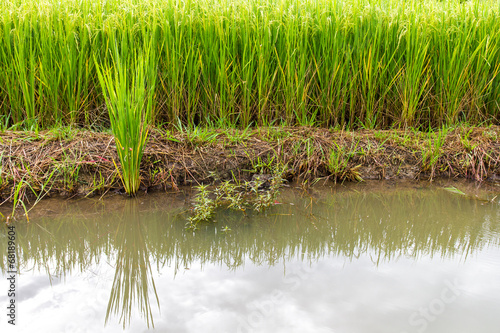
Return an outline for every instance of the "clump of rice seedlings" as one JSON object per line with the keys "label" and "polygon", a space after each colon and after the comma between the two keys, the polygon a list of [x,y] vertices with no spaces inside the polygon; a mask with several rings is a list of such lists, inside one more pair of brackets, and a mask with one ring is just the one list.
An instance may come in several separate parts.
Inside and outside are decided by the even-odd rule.
{"label": "clump of rice seedlings", "polygon": [[150,44],[144,53],[129,49],[129,42],[126,36],[121,39],[120,44],[115,40],[113,46],[112,64],[99,66],[97,70],[99,79],[108,110],[112,129],[121,166],[121,177],[126,193],[133,195],[138,191],[140,186],[140,164],[147,139],[153,108],[152,98],[154,93],[156,75],[155,68],[155,48]]}

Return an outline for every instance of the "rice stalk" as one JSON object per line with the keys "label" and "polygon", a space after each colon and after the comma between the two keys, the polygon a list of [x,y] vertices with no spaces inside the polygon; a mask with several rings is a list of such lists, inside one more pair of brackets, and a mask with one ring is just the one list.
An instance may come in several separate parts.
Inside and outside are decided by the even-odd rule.
{"label": "rice stalk", "polygon": [[[460,122],[498,124],[500,117],[500,34],[499,7],[497,1],[417,0],[404,2],[393,0],[302,1],[280,0],[213,0],[191,1],[167,0],[126,1],[78,0],[36,0],[29,3],[11,0],[0,3],[0,117],[7,127],[26,129],[47,128],[61,124],[104,129],[109,126],[94,58],[108,64],[113,58],[107,47],[114,45],[117,34],[126,36],[131,54],[147,54],[150,47],[156,50],[157,67],[154,73],[158,86],[152,100],[157,107],[150,120],[157,126],[172,126],[179,123],[190,128],[200,125],[246,128],[250,125],[294,125],[337,126],[344,128],[439,127]],[[120,59],[123,68],[135,67],[134,56]]]}
{"label": "rice stalk", "polygon": [[[110,117],[111,125],[121,166],[121,175],[125,191],[132,196],[140,189],[140,164],[148,134],[153,108],[153,97],[155,85],[155,48],[150,45],[145,49],[147,53],[143,54],[130,49],[128,36],[122,36],[121,43],[114,39],[113,49],[112,66],[104,64],[97,67],[99,79]],[[132,63],[132,68],[128,67]]]}

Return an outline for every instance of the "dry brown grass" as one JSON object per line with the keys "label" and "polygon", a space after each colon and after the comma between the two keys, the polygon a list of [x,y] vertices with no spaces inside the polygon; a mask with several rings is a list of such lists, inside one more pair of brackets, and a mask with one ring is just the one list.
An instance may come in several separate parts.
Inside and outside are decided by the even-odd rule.
{"label": "dry brown grass", "polygon": [[[205,135],[153,130],[146,146],[141,166],[141,181],[143,190],[175,190],[178,186],[205,183],[234,178],[249,180],[254,173],[271,173],[276,166],[286,166],[286,179],[298,181],[318,179],[341,181],[358,179],[431,179],[437,177],[452,177],[467,178],[479,181],[500,179],[500,126],[485,128],[459,127],[449,130],[432,133],[412,131],[361,131],[351,132],[312,128],[261,128],[246,132],[214,130]],[[32,193],[60,194],[65,196],[102,194],[108,191],[123,189],[114,162],[119,163],[113,135],[86,131],[74,131],[67,135],[61,135],[48,131],[37,134],[28,132],[4,132],[0,134],[1,175],[0,190],[1,203],[12,200],[15,187],[21,183],[23,196],[29,197]]]}

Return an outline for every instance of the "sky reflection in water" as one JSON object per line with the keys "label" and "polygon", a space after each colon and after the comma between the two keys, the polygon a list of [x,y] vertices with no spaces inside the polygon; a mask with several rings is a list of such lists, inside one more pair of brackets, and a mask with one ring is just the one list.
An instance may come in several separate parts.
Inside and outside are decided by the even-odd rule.
{"label": "sky reflection in water", "polygon": [[[129,200],[120,199],[104,202],[86,201],[60,208],[62,212],[52,213],[50,201],[39,207],[40,217],[33,217],[31,225],[17,224],[18,252],[22,275],[18,277],[18,332],[31,332],[43,330],[49,332],[146,332],[148,322],[161,332],[485,332],[498,332],[500,307],[500,205],[449,193],[440,188],[417,184],[401,187],[352,187],[345,189],[315,191],[312,196],[302,196],[291,190],[282,194],[281,203],[263,214],[252,214],[249,218],[238,212],[222,211],[216,215],[217,223],[208,225],[195,234],[184,230],[183,198],[159,196]],[[4,241],[1,237],[1,256],[5,258]],[[230,234],[219,231],[226,225],[231,228]],[[0,295],[0,304],[6,304],[7,295]],[[480,193],[485,199],[494,194]],[[107,312],[110,317],[104,328]]]}

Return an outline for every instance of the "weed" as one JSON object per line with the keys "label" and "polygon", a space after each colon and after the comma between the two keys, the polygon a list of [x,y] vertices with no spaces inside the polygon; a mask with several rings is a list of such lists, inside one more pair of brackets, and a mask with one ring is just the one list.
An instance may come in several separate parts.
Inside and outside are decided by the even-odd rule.
{"label": "weed", "polygon": [[230,229],[227,225],[225,226],[222,228],[221,227],[221,232],[226,233],[228,233],[232,231],[231,228]]}
{"label": "weed", "polygon": [[358,165],[353,167],[349,167],[349,161],[356,155],[364,154],[364,150],[361,154],[357,149],[359,142],[358,140],[356,144],[352,143],[350,148],[344,147],[334,142],[335,147],[332,147],[328,160],[328,166],[329,170],[334,177],[335,181],[340,180],[354,180],[361,181],[363,180],[359,174],[358,170],[361,165]]}
{"label": "weed", "polygon": [[429,138],[427,141],[427,147],[422,148],[422,163],[425,169],[431,171],[431,179],[433,178],[435,171],[435,167],[437,163],[442,155],[442,150],[448,134],[451,128],[443,126],[441,130],[437,131],[433,131],[429,134]]}
{"label": "weed", "polygon": [[189,217],[187,226],[190,228],[196,229],[196,225],[201,222],[210,220],[209,219],[213,216],[216,205],[215,201],[209,198],[210,192],[207,185],[200,185],[194,188],[198,191],[193,200],[192,216]]}
{"label": "weed", "polygon": [[18,205],[22,205],[23,208],[26,216],[29,222],[28,212],[27,208],[23,199],[25,196],[25,191],[27,187],[27,183],[25,181],[23,177],[14,187],[14,190],[12,202],[13,203],[11,217],[15,216],[16,208],[17,210]]}
{"label": "weed", "polygon": [[281,176],[285,168],[274,167],[274,175],[256,175],[255,180],[248,182],[235,182],[225,181],[209,190],[209,185],[201,185],[194,188],[198,191],[193,200],[193,205],[191,211],[191,215],[188,219],[186,226],[191,229],[196,230],[199,223],[212,220],[216,209],[222,207],[243,212],[246,216],[247,209],[253,209],[260,212],[266,208],[274,204],[279,193],[279,189],[282,185],[284,180]]}

